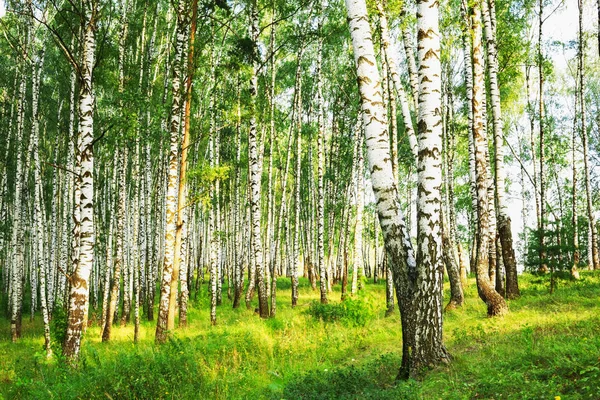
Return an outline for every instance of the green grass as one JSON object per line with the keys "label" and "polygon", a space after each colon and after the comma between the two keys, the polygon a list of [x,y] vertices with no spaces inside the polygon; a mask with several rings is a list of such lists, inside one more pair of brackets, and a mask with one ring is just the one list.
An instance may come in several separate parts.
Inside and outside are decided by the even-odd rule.
{"label": "green grass", "polygon": [[[63,366],[60,359],[45,360],[42,349],[42,328],[39,315],[33,323],[24,318],[23,338],[16,344],[10,343],[9,322],[0,318],[0,398],[63,399],[203,399],[532,399],[600,399],[600,273],[583,272],[581,281],[560,280],[557,292],[548,294],[548,277],[521,276],[522,298],[509,302],[510,314],[501,318],[485,318],[485,305],[477,298],[473,280],[464,307],[445,315],[445,342],[453,357],[453,363],[427,372],[422,381],[394,382],[401,356],[399,314],[385,318],[384,282],[378,285],[369,284],[351,307],[324,309],[310,305],[319,297],[303,279],[297,309],[291,309],[289,284],[282,277],[278,297],[278,315],[276,319],[262,320],[250,309],[232,310],[226,296],[218,311],[218,325],[211,328],[205,286],[199,300],[191,304],[188,328],[175,330],[172,341],[162,346],[153,345],[155,323],[143,322],[140,344],[133,345],[133,326],[114,328],[112,343],[100,343],[98,326],[91,326],[85,335],[80,368],[75,371]],[[333,304],[340,299],[337,291],[330,295]]]}

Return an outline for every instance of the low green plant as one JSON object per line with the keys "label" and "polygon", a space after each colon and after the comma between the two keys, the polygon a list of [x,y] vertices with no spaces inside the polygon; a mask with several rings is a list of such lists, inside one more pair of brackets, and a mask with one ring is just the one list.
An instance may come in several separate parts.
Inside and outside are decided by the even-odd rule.
{"label": "low green plant", "polygon": [[52,319],[50,322],[51,345],[54,355],[60,358],[62,357],[62,347],[66,335],[67,323],[68,314],[64,306],[59,302],[53,309]]}
{"label": "low green plant", "polygon": [[348,298],[339,303],[334,303],[322,304],[317,301],[310,302],[308,313],[316,319],[326,322],[341,322],[349,326],[365,326],[374,316],[374,310],[370,304],[360,298]]}

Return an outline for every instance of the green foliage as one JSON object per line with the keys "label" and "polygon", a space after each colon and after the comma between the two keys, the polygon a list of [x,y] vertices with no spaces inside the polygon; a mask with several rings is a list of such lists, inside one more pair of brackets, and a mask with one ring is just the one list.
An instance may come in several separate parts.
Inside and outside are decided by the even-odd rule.
{"label": "green foliage", "polygon": [[229,178],[231,170],[231,166],[227,164],[223,164],[215,167],[210,166],[206,163],[202,163],[198,167],[188,170],[188,181],[195,183],[196,191],[192,193],[190,197],[206,206],[210,204],[212,191],[214,184],[217,180],[224,181]]}
{"label": "green foliage", "polygon": [[314,318],[329,323],[338,321],[348,326],[365,326],[374,316],[374,312],[371,305],[360,298],[348,298],[339,303],[322,304],[316,301],[311,302],[307,312]]}
{"label": "green foliage", "polygon": [[[544,264],[555,271],[570,271],[573,264],[573,257],[575,248],[573,242],[573,229],[571,221],[571,215],[565,216],[560,224],[553,222],[546,224],[544,232],[544,248],[547,257]],[[525,256],[525,266],[528,271],[532,272],[536,272],[542,263],[539,256],[540,252],[540,238],[538,229],[528,229],[527,234],[527,252]],[[587,266],[587,241],[588,221],[585,217],[579,216],[578,224],[580,260],[578,266],[580,268]]]}
{"label": "green foliage", "polygon": [[68,315],[65,307],[59,302],[53,309],[52,319],[50,322],[51,344],[54,353],[59,357],[62,355],[62,346],[64,342],[66,335],[67,326],[67,322]]}

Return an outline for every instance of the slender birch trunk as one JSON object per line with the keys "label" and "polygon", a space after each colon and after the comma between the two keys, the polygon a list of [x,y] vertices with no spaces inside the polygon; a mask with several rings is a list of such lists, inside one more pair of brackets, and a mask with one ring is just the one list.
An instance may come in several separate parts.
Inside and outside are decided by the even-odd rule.
{"label": "slender birch trunk", "polygon": [[455,123],[454,120],[454,104],[452,90],[448,90],[448,99],[447,116],[448,126],[446,138],[446,157],[447,187],[446,187],[448,198],[447,204],[448,208],[448,222],[449,224],[448,231],[450,243],[456,246],[459,266],[459,272],[462,288],[465,289],[467,285],[467,269],[464,255],[464,251],[457,232],[455,201],[454,178],[454,167],[456,152]]}
{"label": "slender birch trunk", "polygon": [[443,161],[443,184],[445,196],[443,198],[441,221],[443,261],[447,272],[450,284],[450,300],[445,309],[446,311],[463,305],[464,299],[463,288],[461,283],[460,270],[458,263],[459,258],[457,251],[455,237],[453,233],[451,220],[454,209],[453,182],[453,169],[452,164],[454,155],[453,142],[450,138],[453,134],[452,130],[452,108],[453,108],[451,95],[452,85],[450,78],[449,68],[445,68],[444,75],[444,81],[445,85],[443,90],[445,102],[443,103],[444,109],[442,113],[445,117],[443,123],[442,147]]}
{"label": "slender birch trunk", "polygon": [[545,148],[544,140],[545,128],[544,85],[543,55],[542,48],[542,31],[544,19],[543,18],[543,0],[539,0],[539,13],[537,55],[539,86],[538,100],[539,110],[539,186],[540,208],[539,231],[539,245],[540,271],[547,272],[548,268],[546,264],[545,233],[545,180],[544,169],[545,165],[544,154]]}
{"label": "slender birch trunk", "polygon": [[181,113],[181,76],[183,52],[186,38],[186,2],[180,0],[177,6],[177,25],[176,44],[173,71],[172,91],[173,95],[170,126],[170,143],[168,177],[166,199],[166,218],[164,264],[162,275],[161,294],[155,339],[157,343],[164,343],[167,338],[171,293],[172,280],[178,281],[174,269],[176,222],[177,204],[177,178],[180,135]]}
{"label": "slender birch trunk", "polygon": [[400,5],[401,30],[403,43],[404,47],[409,80],[414,108],[416,112],[418,109],[418,97],[419,89],[418,72],[415,57],[413,38],[410,30],[410,26],[406,17],[406,4],[404,0]]}
{"label": "slender birch trunk", "polygon": [[502,117],[500,92],[498,82],[498,63],[496,45],[496,33],[495,0],[482,0],[482,11],[484,18],[485,34],[487,41],[488,74],[489,78],[491,105],[494,130],[495,166],[495,178],[498,233],[502,250],[502,258],[506,272],[506,298],[513,299],[520,296],[518,284],[517,270],[515,252],[513,247],[511,222],[505,197],[505,171],[504,160],[505,154],[503,132],[504,125]]}
{"label": "slender birch trunk", "polygon": [[[578,176],[576,162],[576,142],[578,127],[578,105],[580,98],[580,91],[578,90],[575,97],[574,112],[574,121],[572,137],[572,218],[573,240],[573,245],[574,249],[573,254],[573,263],[571,269],[571,274],[575,279],[579,279],[578,267],[580,260],[578,229],[577,195],[577,186]],[[575,85],[577,88],[581,75],[579,71],[582,67],[583,55],[583,26],[582,22],[583,18],[583,12],[582,1],[578,0],[579,16],[579,32],[578,61],[578,73],[576,79]]]}
{"label": "slender birch trunk", "polygon": [[19,85],[17,112],[17,131],[15,148],[16,158],[15,192],[13,201],[14,213],[12,227],[12,235],[11,239],[12,255],[11,279],[9,292],[10,294],[11,316],[11,336],[12,342],[16,342],[21,336],[22,314],[22,305],[21,301],[22,297],[24,268],[23,256],[22,207],[21,201],[23,178],[22,148],[24,124],[26,78],[25,74],[21,74],[21,81]]}
{"label": "slender birch trunk", "polygon": [[239,307],[243,292],[243,281],[244,279],[242,263],[242,253],[241,228],[241,200],[240,202],[241,192],[240,188],[241,182],[240,176],[241,174],[241,86],[238,76],[237,104],[236,113],[236,136],[235,140],[236,152],[236,164],[234,190],[234,219],[235,231],[234,235],[236,240],[234,258],[234,276],[235,286],[233,304],[233,308]]}
{"label": "slender birch trunk", "polygon": [[[320,300],[321,304],[328,304],[327,293],[327,285],[326,266],[324,256],[324,236],[325,214],[324,187],[325,161],[325,141],[324,122],[323,99],[322,64],[322,48],[323,40],[319,35],[317,53],[317,124],[318,128],[317,137],[317,261],[319,273],[320,285]],[[320,35],[322,28],[322,18],[319,16],[318,30]]]}
{"label": "slender birch trunk", "polygon": [[[40,300],[44,329],[44,345],[47,358],[52,356],[50,332],[49,317],[47,302],[46,269],[47,262],[44,243],[43,210],[43,190],[39,152],[39,121],[38,108],[40,81],[44,55],[43,50],[35,57],[33,74],[32,101],[32,132],[31,136],[33,152],[33,162],[35,191],[33,216],[34,224],[34,233],[37,252],[37,274],[39,274],[39,282]],[[38,289],[32,286],[31,290],[35,291]]]}
{"label": "slender birch trunk", "polygon": [[[392,167],[392,172],[397,191],[399,187],[398,174],[399,168],[398,168],[396,112],[394,91],[392,85],[390,85],[391,80],[389,73],[389,58],[385,56],[386,53],[383,39],[380,43],[381,54],[383,54],[382,67],[382,92],[384,103],[385,120],[388,121],[389,131],[389,136],[390,152]],[[384,256],[383,262],[386,281],[386,316],[393,315],[395,307],[394,294],[394,286],[393,275],[387,257]],[[391,112],[388,115],[388,106]],[[416,161],[416,153],[413,152]],[[409,213],[409,219],[411,214]]]}
{"label": "slender birch trunk", "polygon": [[[114,277],[116,271],[112,273],[113,263],[113,232],[114,222],[116,218],[114,206],[115,202],[113,197],[108,194],[108,214],[109,222],[106,245],[106,262],[104,280],[103,300],[100,337],[104,340],[104,332],[106,328],[107,322],[111,313],[110,306],[114,297],[115,302],[112,306],[112,315],[114,315],[114,311],[116,307],[116,293],[110,297],[108,296],[112,294],[111,281],[111,272]],[[116,193],[117,172],[119,159],[117,150],[114,161],[112,178],[110,183],[111,193]],[[118,284],[116,289],[118,291]]]}
{"label": "slender birch trunk", "polygon": [[104,325],[101,336],[103,342],[110,341],[112,328],[118,304],[121,276],[124,260],[124,235],[126,207],[126,197],[127,193],[126,188],[127,158],[128,156],[127,147],[123,146],[123,152],[117,150],[116,158],[119,164],[119,174],[117,192],[117,205],[116,226],[117,230],[116,237],[116,254],[114,262],[114,270],[110,292],[110,300]]}
{"label": "slender birch trunk", "polygon": [[[250,90],[250,127],[248,140],[249,152],[249,184],[250,182],[249,194],[252,249],[252,256],[255,267],[255,276],[251,277],[256,280],[256,285],[258,289],[259,305],[260,318],[269,318],[268,292],[266,292],[265,273],[263,259],[263,249],[261,231],[261,169],[259,161],[259,156],[256,114],[255,108],[258,85],[256,66],[256,61],[254,59],[251,67]],[[250,36],[254,43],[258,43],[258,24],[259,20],[258,11],[256,0],[253,0],[251,4],[250,17]]]}
{"label": "slender birch trunk", "polygon": [[[186,81],[186,101],[184,115],[183,139],[181,151],[177,209],[177,218],[175,240],[175,246],[173,276],[179,277],[181,258],[182,237],[185,223],[184,215],[186,204],[186,182],[188,149],[190,145],[190,119],[192,96],[192,88],[195,68],[194,67],[194,56],[195,38],[197,23],[197,18],[198,0],[193,0],[191,5],[192,9],[192,17],[189,35],[188,66]],[[178,283],[177,279],[172,279],[171,284],[169,303],[169,317],[167,325],[167,329],[174,330],[175,310],[177,299]],[[179,312],[179,326],[183,327],[187,326],[187,284],[184,291],[182,280],[182,290],[178,301],[185,307],[180,307]],[[186,269],[183,276],[187,275]]]}
{"label": "slender birch trunk", "polygon": [[391,54],[392,48],[386,14],[382,2],[378,0],[377,5],[382,43],[385,62],[389,68],[389,72],[396,91],[399,97],[404,124],[405,132],[408,137],[410,148],[416,159],[418,155],[418,146],[417,137],[414,130],[408,101],[402,84],[400,80],[398,68],[395,63],[394,58]]}
{"label": "slender birch trunk", "polygon": [[354,251],[353,270],[351,291],[352,295],[356,295],[359,288],[361,288],[360,280],[364,274],[363,270],[363,221],[364,199],[364,182],[363,175],[364,169],[363,146],[362,119],[357,129],[357,138],[356,142],[357,152],[356,183],[355,189],[356,197],[356,216],[354,234]]}
{"label": "slender birch trunk", "polygon": [[489,192],[488,164],[486,159],[487,141],[484,131],[483,104],[485,100],[483,95],[484,83],[482,37],[480,0],[473,7],[472,29],[473,33],[473,41],[472,45],[473,51],[473,94],[472,98],[473,120],[473,139],[475,153],[478,219],[476,273],[479,297],[487,304],[489,316],[494,316],[507,314],[508,308],[503,298],[496,292],[489,279],[489,249],[492,244],[489,233],[490,221]]}
{"label": "slender birch trunk", "polygon": [[82,332],[85,328],[84,323],[87,319],[87,306],[89,298],[89,277],[93,266],[95,241],[93,212],[94,208],[94,184],[93,171],[94,167],[93,148],[94,135],[93,128],[93,114],[95,99],[93,87],[93,70],[95,63],[96,38],[95,38],[97,10],[98,5],[96,0],[84,0],[83,5],[83,48],[80,69],[79,125],[78,142],[78,151],[80,163],[79,175],[80,187],[80,226],[79,251],[77,267],[70,276],[71,287],[69,296],[67,328],[63,350],[65,357],[72,363],[77,363],[79,354]]}
{"label": "slender birch trunk", "polygon": [[539,181],[538,166],[536,152],[534,121],[535,120],[534,109],[534,104],[530,100],[530,96],[531,92],[530,87],[530,79],[531,67],[527,66],[525,70],[526,78],[526,90],[527,106],[529,117],[531,160],[533,168],[533,182],[536,211],[536,225],[538,232],[538,241],[541,230],[541,218],[539,188]]}
{"label": "slender birch trunk", "polygon": [[473,138],[473,109],[472,105],[473,91],[472,41],[471,40],[471,31],[470,16],[467,3],[467,0],[461,0],[461,17],[463,21],[461,25],[463,50],[464,54],[465,81],[467,105],[468,110],[467,114],[468,120],[467,127],[470,187],[471,203],[471,212],[469,215],[470,228],[472,240],[470,251],[469,263],[471,272],[473,272],[476,263],[477,233],[477,228],[476,224],[478,207],[477,202],[476,176],[475,165],[475,154]]}
{"label": "slender birch trunk", "polygon": [[302,86],[301,63],[301,56],[299,56],[296,71],[296,95],[297,101],[296,124],[296,166],[294,192],[294,220],[293,247],[293,260],[291,274],[291,301],[292,307],[296,307],[298,296],[298,272],[300,261],[300,197],[302,146]]}

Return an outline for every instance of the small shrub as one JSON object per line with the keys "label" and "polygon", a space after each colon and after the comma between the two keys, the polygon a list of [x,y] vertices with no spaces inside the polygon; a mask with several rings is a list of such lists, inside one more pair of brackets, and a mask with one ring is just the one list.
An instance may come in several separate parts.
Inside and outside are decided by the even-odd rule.
{"label": "small shrub", "polygon": [[62,347],[66,335],[67,325],[67,321],[68,315],[66,310],[61,302],[54,307],[52,316],[52,320],[50,322],[51,344],[53,352],[56,356],[61,357],[62,355]]}
{"label": "small shrub", "polygon": [[374,312],[370,304],[359,298],[349,298],[340,303],[321,304],[320,302],[314,301],[309,305],[308,313],[316,319],[319,319],[325,322],[335,322],[339,321],[349,326],[365,326],[367,322],[373,318]]}

